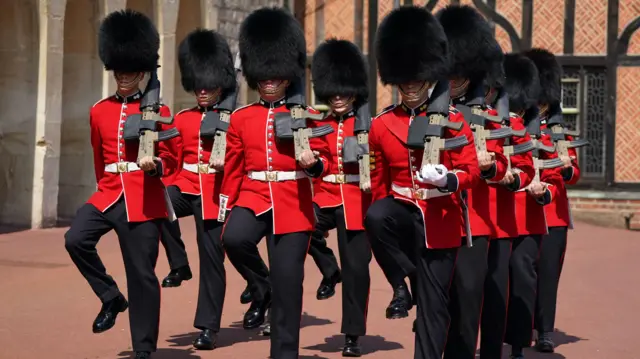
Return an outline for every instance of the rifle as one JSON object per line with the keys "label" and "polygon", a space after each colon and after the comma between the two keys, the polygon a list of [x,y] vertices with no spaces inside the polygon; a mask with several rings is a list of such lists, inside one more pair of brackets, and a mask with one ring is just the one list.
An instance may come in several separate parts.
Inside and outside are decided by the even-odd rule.
{"label": "rifle", "polygon": [[464,117],[474,134],[474,144],[477,152],[486,151],[486,141],[511,137],[512,132],[510,127],[504,127],[493,130],[489,130],[485,129],[486,122],[503,123],[503,118],[499,116],[494,116],[486,114],[483,108],[485,101],[483,87],[478,84],[471,87],[468,94],[471,99],[463,105],[457,105],[456,108],[462,112]]}
{"label": "rifle", "polygon": [[359,163],[360,189],[364,189],[366,184],[370,184],[371,179],[370,175],[371,165],[371,160],[369,146],[369,133],[371,125],[371,115],[368,101],[358,105],[355,116],[354,133],[357,135],[344,138],[343,157],[343,163]]}
{"label": "rifle", "polygon": [[[463,123],[459,122],[452,122],[448,120],[449,114],[450,91],[449,82],[445,80],[442,80],[437,82],[431,95],[427,110],[427,116],[419,116],[414,118],[409,127],[407,139],[407,146],[411,148],[424,150],[421,166],[429,164],[440,164],[440,157],[441,151],[452,150],[466,145],[469,143],[466,136],[458,136],[453,138],[443,139],[445,127],[456,131],[462,130]],[[470,224],[466,202],[466,192],[462,191],[461,195],[462,199],[461,203],[467,231],[467,247],[473,247],[469,224]]]}
{"label": "rifle", "polygon": [[159,141],[164,141],[178,136],[179,132],[175,127],[165,131],[158,131],[156,127],[158,123],[169,124],[173,123],[173,117],[162,117],[158,114],[161,106],[160,101],[160,82],[157,75],[157,71],[151,72],[149,81],[142,95],[140,106],[142,114],[133,114],[128,116],[125,122],[123,137],[126,140],[139,140],[139,145],[137,161],[139,162],[142,158],[149,156],[155,157],[155,143]]}
{"label": "rifle", "polygon": [[218,111],[210,111],[206,113],[204,118],[201,123],[200,132],[200,137],[213,138],[213,144],[209,162],[209,167],[213,167],[214,162],[224,162],[226,151],[226,135],[230,122],[231,113],[236,109],[237,104],[237,100],[241,78],[241,66],[239,52],[236,56],[234,67],[236,71],[236,88],[224,95],[223,99],[216,107]]}
{"label": "rifle", "polygon": [[321,137],[334,132],[333,128],[329,125],[313,128],[307,128],[307,120],[321,120],[325,117],[321,114],[313,114],[308,111],[306,105],[306,98],[303,85],[303,78],[299,78],[292,82],[287,90],[285,103],[290,112],[275,113],[274,117],[276,138],[280,140],[288,140],[293,139],[295,151],[295,159],[299,160],[303,152],[310,149],[309,138]]}
{"label": "rifle", "polygon": [[533,161],[535,173],[532,183],[540,183],[540,170],[562,167],[564,165],[562,161],[559,157],[545,160],[540,158],[540,151],[551,153],[555,152],[556,150],[555,146],[547,146],[541,143],[539,140],[541,136],[540,123],[540,118],[537,114],[535,119],[530,120],[527,126],[527,131],[531,136],[532,140],[531,141],[534,147],[532,151]]}
{"label": "rifle", "polygon": [[[521,154],[527,152],[532,151],[535,147],[531,141],[526,142],[515,146],[511,144],[511,138],[507,137],[503,146],[503,153],[507,160],[507,171],[511,171],[512,167],[511,160],[511,156]],[[503,88],[500,92],[496,105],[498,113],[498,117],[502,119],[502,126],[510,128],[510,123],[509,100],[507,92]],[[511,136],[523,138],[526,134],[526,129],[518,130],[513,130],[511,127]]]}
{"label": "rifle", "polygon": [[566,140],[566,135],[572,136],[575,138],[580,135],[579,131],[573,131],[565,128],[565,125],[560,108],[548,119],[547,124],[547,129],[542,132],[548,134],[549,134],[556,147],[559,157],[569,157],[568,149],[573,148],[577,148],[589,145],[589,141],[585,139],[577,139],[570,141]]}

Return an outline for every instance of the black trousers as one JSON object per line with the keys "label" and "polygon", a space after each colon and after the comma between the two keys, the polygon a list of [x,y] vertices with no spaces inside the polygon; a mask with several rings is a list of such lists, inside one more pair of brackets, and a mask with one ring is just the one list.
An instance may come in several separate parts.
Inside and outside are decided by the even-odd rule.
{"label": "black trousers", "polygon": [[535,327],[538,333],[546,333],[554,331],[556,312],[557,296],[560,278],[563,266],[567,243],[568,227],[550,227],[547,235],[543,236],[540,251],[537,270],[538,278],[536,309],[535,323]]}
{"label": "black trousers", "polygon": [[459,249],[451,289],[451,296],[449,304],[449,310],[451,317],[444,357],[444,359],[475,359],[483,302],[484,286],[488,268],[487,259],[489,244],[488,236],[473,237],[473,247],[467,247],[465,237]]}
{"label": "black trousers", "polygon": [[330,208],[326,208],[326,212],[314,203],[314,208],[318,221],[316,225],[315,230],[312,236],[308,254],[312,257],[322,274],[324,279],[330,278],[341,270],[334,253],[332,249],[328,247],[324,234],[329,230],[337,228],[336,215],[332,212],[338,207]]}
{"label": "black trousers", "polygon": [[[176,216],[180,218],[193,215],[195,219],[200,268],[198,300],[194,323],[194,327],[202,330],[209,329],[219,332],[226,289],[226,274],[224,266],[225,254],[221,238],[223,224],[215,220],[204,220],[202,216],[202,207],[201,196],[181,193],[177,186],[169,186],[168,191]],[[178,221],[171,222],[167,220],[163,222],[161,230],[162,238],[168,238],[170,242],[175,242],[175,238],[180,238],[181,234]]]}
{"label": "black trousers", "polygon": [[[362,336],[366,334],[366,323],[370,285],[369,264],[372,257],[371,248],[365,230],[354,231],[346,229],[344,207],[321,208],[314,204],[316,216],[318,220],[312,236],[311,249],[314,242],[324,241],[324,233],[329,230],[337,228],[337,236],[340,259],[342,270],[342,320],[341,333],[349,335]],[[310,248],[309,253],[313,253]]]}
{"label": "black trousers", "polygon": [[129,314],[133,351],[155,351],[157,346],[160,309],[160,288],[155,272],[155,267],[158,255],[159,229],[161,220],[154,220],[133,223],[127,221],[126,205],[122,198],[103,213],[91,204],[86,204],[79,209],[69,229],[65,234],[65,246],[71,258],[93,290],[103,303],[116,298],[120,293],[116,283],[108,274],[96,250],[96,246],[101,237],[113,229],[117,232],[125,267],[129,300]]}
{"label": "black trousers", "polygon": [[495,239],[490,241],[488,255],[488,269],[485,282],[483,306],[481,320],[480,359],[499,359],[502,354],[502,349],[506,327],[507,313],[507,309],[509,297],[509,264],[511,255],[513,239]]}
{"label": "black trousers", "polygon": [[272,210],[257,217],[252,210],[235,206],[231,212],[227,220],[223,234],[223,241],[230,261],[249,278],[253,278],[257,286],[252,286],[252,293],[255,299],[263,298],[268,289],[269,279],[269,272],[265,267],[258,253],[257,244],[263,237],[267,237],[271,283],[271,312],[270,316],[271,332],[270,338],[271,344],[271,357],[275,359],[297,359],[299,355],[299,342],[300,322],[302,311],[302,305],[304,270],[304,262],[307,254],[311,232],[297,232],[277,235],[273,235],[272,220]]}
{"label": "black trousers", "polygon": [[[391,273],[402,272],[402,264],[415,266],[416,282],[415,297],[417,297],[417,323],[414,359],[441,359],[445,347],[450,317],[448,308],[450,287],[454,271],[458,248],[446,249],[429,249],[425,247],[423,219],[419,209],[410,204],[397,201],[390,197],[373,202],[367,213],[365,220],[365,229],[370,240],[374,256],[385,273],[390,273],[388,266],[393,267]],[[397,253],[398,248],[404,248],[404,258]],[[399,278],[388,277],[391,283]]]}
{"label": "black trousers", "polygon": [[[184,241],[182,240],[180,228],[178,221],[174,221],[174,225],[177,235],[171,236],[166,235],[166,231],[162,231],[160,240],[165,250],[166,256],[168,260],[170,269],[173,270],[183,267],[188,266],[189,264]],[[172,187],[171,185],[168,190]]]}
{"label": "black trousers", "polygon": [[513,242],[510,263],[510,282],[507,327],[505,338],[505,342],[517,348],[525,348],[530,346],[532,337],[537,285],[536,263],[537,261],[541,239],[541,235],[529,235],[516,238]]}

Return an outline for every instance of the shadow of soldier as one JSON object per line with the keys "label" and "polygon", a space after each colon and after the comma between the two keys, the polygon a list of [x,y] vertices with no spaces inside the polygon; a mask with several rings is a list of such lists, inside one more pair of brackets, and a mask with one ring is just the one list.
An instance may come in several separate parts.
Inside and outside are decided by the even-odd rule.
{"label": "shadow of soldier", "polygon": [[[197,354],[194,349],[178,349],[164,348],[160,348],[155,352],[153,354],[153,358],[156,359],[201,359],[201,356]],[[135,354],[133,351],[125,351],[118,354],[118,359],[126,359],[133,358]]]}
{"label": "shadow of soldier", "polygon": [[[218,334],[216,348],[231,346],[237,343],[243,343],[253,341],[261,341],[268,340],[270,337],[261,335],[261,328],[247,330],[242,327],[242,322],[238,321],[230,324],[230,326],[221,328]],[[185,347],[190,346],[200,333],[199,330],[187,333],[181,334],[171,336],[167,341],[171,347]],[[302,316],[301,328],[312,326],[317,326],[334,323],[330,320],[316,317],[305,312]]]}
{"label": "shadow of soldier", "polygon": [[[554,342],[557,348],[563,345],[575,343],[580,341],[589,340],[582,338],[576,336],[570,335],[565,332],[558,329],[555,329],[551,336],[552,341]],[[536,351],[534,347],[535,343],[532,343],[532,347],[525,349],[524,354],[527,359],[567,359],[564,355],[556,352],[552,353],[541,353]],[[506,344],[503,347],[503,351],[502,356],[507,359],[511,353],[511,347]],[[476,358],[480,358],[478,350],[476,353]]]}
{"label": "shadow of soldier", "polygon": [[[378,335],[374,336],[364,336],[359,338],[359,342],[362,348],[362,354],[364,355],[379,351],[387,351],[403,349],[403,345],[399,343],[387,341],[384,337]],[[316,350],[325,353],[341,352],[344,344],[344,335],[336,335],[326,338],[324,343],[302,348],[309,350]]]}

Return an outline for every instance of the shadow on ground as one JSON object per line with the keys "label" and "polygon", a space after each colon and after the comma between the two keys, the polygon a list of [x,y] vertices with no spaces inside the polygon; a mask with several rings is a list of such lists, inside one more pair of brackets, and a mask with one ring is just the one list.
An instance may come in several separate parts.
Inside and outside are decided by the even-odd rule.
{"label": "shadow on ground", "polygon": [[[179,349],[163,348],[159,348],[153,355],[153,359],[201,359],[200,355],[196,354],[195,350],[191,349]],[[125,359],[134,358],[135,353],[131,351],[126,351],[118,354],[118,359]]]}
{"label": "shadow on ground", "polygon": [[[242,327],[242,321],[234,322],[228,327],[221,328],[218,334],[217,348],[231,346],[237,343],[243,343],[253,341],[263,341],[270,338],[260,335],[261,328],[246,330]],[[189,333],[174,335],[167,340],[171,347],[185,347],[190,346],[200,333],[199,331],[194,331]],[[327,325],[333,323],[331,320],[316,317],[303,312],[301,324],[301,328],[313,326]]]}
{"label": "shadow on ground", "polygon": [[[587,339],[582,338],[567,334],[567,333],[558,329],[555,329],[551,336],[551,337],[557,348],[563,345],[575,343],[580,341],[587,340]],[[538,352],[532,347],[525,350],[524,354],[527,359],[565,359],[568,358],[559,353],[542,353]],[[511,347],[505,344],[503,348],[502,358],[508,358],[511,353]],[[476,353],[476,358],[479,358],[479,352]]]}
{"label": "shadow on ground", "polygon": [[[401,343],[387,341],[383,336],[364,336],[359,338],[359,342],[362,348],[362,354],[364,355],[379,351],[387,351],[396,350],[404,348]],[[335,335],[326,338],[324,343],[306,347],[303,349],[312,350],[316,350],[325,353],[330,353],[341,352],[344,344],[344,335]]]}

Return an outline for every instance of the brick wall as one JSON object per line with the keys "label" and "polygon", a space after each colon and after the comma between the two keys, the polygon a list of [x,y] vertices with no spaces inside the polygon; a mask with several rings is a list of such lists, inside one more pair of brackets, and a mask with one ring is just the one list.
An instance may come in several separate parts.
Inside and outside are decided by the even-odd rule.
{"label": "brick wall", "polygon": [[640,198],[634,193],[618,194],[607,196],[594,196],[593,193],[588,193],[581,191],[574,191],[574,193],[570,193],[570,201],[574,220],[584,221],[606,227],[629,228],[635,229],[640,228]]}

